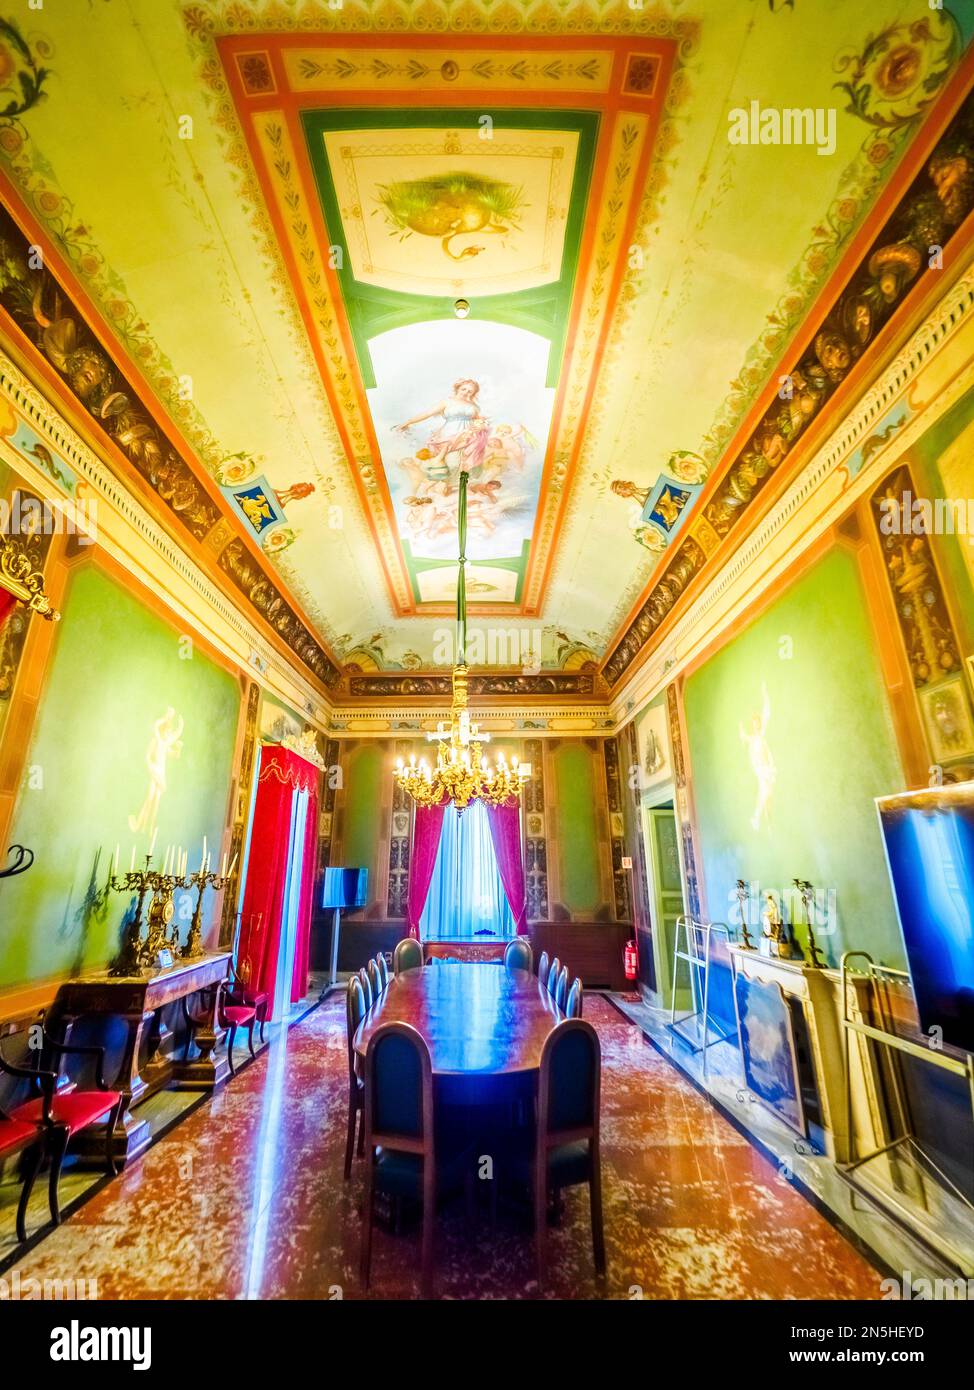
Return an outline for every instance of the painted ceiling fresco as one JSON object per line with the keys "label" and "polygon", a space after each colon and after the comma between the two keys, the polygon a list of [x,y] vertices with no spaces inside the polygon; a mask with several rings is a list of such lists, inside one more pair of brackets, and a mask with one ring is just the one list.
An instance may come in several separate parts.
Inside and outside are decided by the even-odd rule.
{"label": "painted ceiling fresco", "polygon": [[[397,0],[329,5],[326,0],[100,1],[0,22],[0,165],[4,193],[27,235],[52,249],[54,267],[189,470],[181,495],[198,479],[197,536],[242,590],[281,594],[298,630],[315,632],[331,657],[366,672],[431,669],[454,596],[456,484],[461,468],[470,474],[469,592],[475,622],[504,621],[539,668],[614,662],[628,615],[685,546],[715,553],[724,475],[791,343],[854,247],[886,214],[922,123],[963,63],[974,18],[970,7],[913,0],[796,0],[793,6],[722,0],[551,12],[541,0],[512,0],[501,15],[476,0],[429,0],[421,17]],[[766,114],[807,108],[812,122],[796,144]],[[838,345],[823,341],[822,373],[835,372]]]}

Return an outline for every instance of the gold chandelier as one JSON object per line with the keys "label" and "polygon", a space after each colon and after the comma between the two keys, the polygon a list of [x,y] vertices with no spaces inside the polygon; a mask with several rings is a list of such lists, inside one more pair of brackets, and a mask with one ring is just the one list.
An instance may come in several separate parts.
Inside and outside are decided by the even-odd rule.
{"label": "gold chandelier", "polygon": [[394,773],[397,784],[422,808],[438,805],[445,800],[453,803],[459,813],[475,799],[495,806],[520,795],[524,782],[531,774],[531,764],[522,764],[515,755],[509,763],[501,752],[490,765],[480,747],[490,741],[490,733],[479,732],[477,724],[471,721],[468,706],[468,669],[465,663],[466,605],[465,586],[466,497],[468,477],[461,471],[459,480],[458,525],[460,546],[457,594],[457,658],[452,677],[452,699],[449,727],[441,721],[436,731],[427,733],[426,740],[437,743],[435,768],[425,759],[411,755],[408,763],[399,757]]}

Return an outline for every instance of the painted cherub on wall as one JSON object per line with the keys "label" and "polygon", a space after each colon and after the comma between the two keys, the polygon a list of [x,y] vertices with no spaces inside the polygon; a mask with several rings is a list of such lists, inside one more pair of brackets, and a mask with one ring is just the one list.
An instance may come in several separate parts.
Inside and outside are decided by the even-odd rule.
{"label": "painted cherub on wall", "polygon": [[766,684],[762,682],[762,707],[760,712],[752,714],[748,729],[742,721],[739,725],[740,738],[747,748],[748,755],[757,784],[757,793],[754,813],[749,824],[756,831],[769,823],[771,806],[777,774],[776,765],[766,735],[771,713],[770,700]]}
{"label": "painted cherub on wall", "polygon": [[129,828],[134,832],[143,831],[150,836],[154,832],[160,804],[167,785],[167,765],[170,757],[178,757],[182,750],[183,718],[168,706],[163,716],[154,722],[153,730],[146,752],[146,764],[149,775],[149,784],[145,799],[137,815],[128,817]]}

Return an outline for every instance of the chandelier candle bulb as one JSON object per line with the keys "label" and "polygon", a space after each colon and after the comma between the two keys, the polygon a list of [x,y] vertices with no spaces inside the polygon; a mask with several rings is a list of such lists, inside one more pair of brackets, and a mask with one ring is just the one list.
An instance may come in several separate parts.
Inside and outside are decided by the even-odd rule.
{"label": "chandelier candle bulb", "polygon": [[154,854],[158,833],[158,825],[153,830],[148,851],[149,857]]}

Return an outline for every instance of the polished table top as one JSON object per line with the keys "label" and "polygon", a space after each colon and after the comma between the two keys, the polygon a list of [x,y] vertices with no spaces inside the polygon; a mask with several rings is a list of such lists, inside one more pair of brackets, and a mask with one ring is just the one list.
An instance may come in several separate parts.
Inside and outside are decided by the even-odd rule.
{"label": "polished table top", "polygon": [[364,1057],[372,1033],[383,1023],[408,1022],[420,1032],[429,1046],[434,1077],[509,1076],[537,1071],[546,1038],[564,1016],[533,973],[496,964],[435,962],[421,969],[410,970],[393,979],[358,1028],[352,1043],[357,1054]]}

